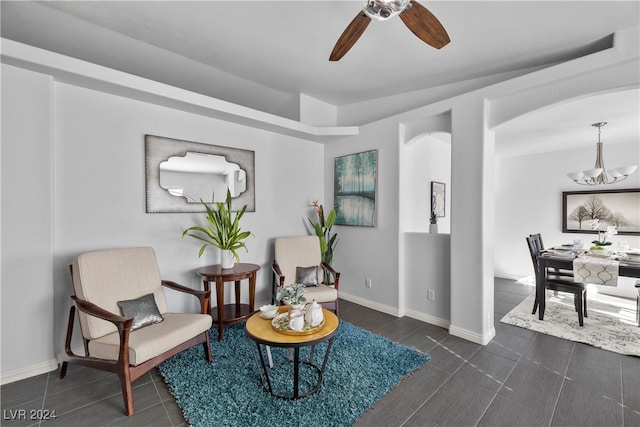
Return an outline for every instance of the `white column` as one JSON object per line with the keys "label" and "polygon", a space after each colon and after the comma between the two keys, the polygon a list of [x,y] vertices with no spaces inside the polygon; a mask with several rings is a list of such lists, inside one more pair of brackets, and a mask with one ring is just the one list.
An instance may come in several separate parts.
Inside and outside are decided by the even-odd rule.
{"label": "white column", "polygon": [[458,99],[452,110],[451,246],[451,313],[450,334],[478,343],[487,344],[495,335],[493,312],[493,290],[494,272],[493,251],[494,229],[494,134],[487,129],[488,103],[477,92]]}

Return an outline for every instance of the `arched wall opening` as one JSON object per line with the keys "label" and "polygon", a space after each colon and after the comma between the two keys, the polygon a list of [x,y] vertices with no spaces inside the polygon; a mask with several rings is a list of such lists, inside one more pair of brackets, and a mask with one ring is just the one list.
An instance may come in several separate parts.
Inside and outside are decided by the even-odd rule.
{"label": "arched wall opening", "polygon": [[[586,247],[594,239],[594,235],[586,233],[563,233],[562,228],[562,193],[566,191],[593,191],[640,187],[640,172],[637,171],[624,181],[614,184],[589,187],[576,184],[567,177],[567,173],[593,167],[596,154],[597,131],[590,124],[606,120],[609,124],[603,128],[604,160],[607,169],[633,164],[640,164],[640,129],[637,124],[640,113],[640,85],[624,85],[615,89],[607,88],[587,91],[559,102],[554,101],[509,119],[496,127],[496,168],[495,223],[501,225],[495,229],[494,265],[496,277],[533,282],[533,266],[523,238],[530,233],[542,233],[546,247],[581,239]],[[601,292],[635,299],[634,279],[621,277],[617,287],[602,287]],[[611,238],[615,247],[622,242],[631,247],[640,247],[640,236],[618,235]]]}
{"label": "arched wall opening", "polygon": [[[408,315],[445,328],[449,327],[451,308],[450,276],[451,188],[451,115],[449,111],[410,122],[400,123],[399,164],[399,258],[400,274],[399,299],[402,312]],[[432,182],[440,183],[439,188],[444,187],[444,216],[438,218],[438,233],[429,233],[432,192]]]}

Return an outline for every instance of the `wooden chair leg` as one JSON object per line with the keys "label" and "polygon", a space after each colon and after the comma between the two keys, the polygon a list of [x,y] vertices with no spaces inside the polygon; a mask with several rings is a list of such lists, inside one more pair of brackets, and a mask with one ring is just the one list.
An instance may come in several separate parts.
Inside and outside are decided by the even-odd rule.
{"label": "wooden chair leg", "polygon": [[636,316],[638,327],[640,327],[640,280],[639,280],[635,282],[635,287],[637,291],[636,306],[637,313]]}
{"label": "wooden chair leg", "polygon": [[204,332],[205,337],[205,341],[203,344],[206,359],[210,364],[212,361],[212,357],[210,343],[208,331]]}
{"label": "wooden chair leg", "polygon": [[[67,332],[65,340],[65,352],[68,354],[71,350],[71,344],[73,331],[73,327],[75,319],[75,306],[72,305],[70,308],[68,318]],[[68,365],[68,361],[64,361],[61,366],[60,375],[60,379],[64,379],[66,375]]]}
{"label": "wooden chair leg", "polygon": [[126,415],[130,416],[134,414],[134,406],[132,388],[130,373],[128,366],[123,366],[125,367],[120,367],[118,374],[119,374],[122,391]]}
{"label": "wooden chair leg", "polygon": [[577,304],[577,307],[579,322],[580,327],[584,326],[583,315],[583,301],[582,292],[575,294],[574,298]]}
{"label": "wooden chair leg", "polygon": [[64,379],[66,375],[67,370],[68,362],[64,361],[61,366],[60,374],[59,377],[60,379]]}
{"label": "wooden chair leg", "polygon": [[587,310],[587,293],[586,288],[583,292],[583,313],[584,317],[588,317]]}

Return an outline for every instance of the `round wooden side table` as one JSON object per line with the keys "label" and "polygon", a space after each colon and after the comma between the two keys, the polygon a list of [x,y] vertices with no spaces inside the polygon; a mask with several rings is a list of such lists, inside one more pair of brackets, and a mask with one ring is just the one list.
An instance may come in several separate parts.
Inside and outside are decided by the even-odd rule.
{"label": "round wooden side table", "polygon": [[[333,341],[339,327],[339,318],[332,312],[323,308],[325,323],[317,332],[304,335],[289,335],[278,332],[272,327],[271,320],[261,318],[260,313],[253,314],[247,321],[245,327],[248,337],[256,343],[260,362],[264,375],[263,379],[266,383],[268,391],[276,397],[287,399],[296,399],[308,396],[317,392],[320,388]],[[270,360],[270,351],[267,347],[281,347],[293,349],[293,357],[291,361],[293,365],[293,391],[291,395],[277,394],[272,387],[270,372],[272,368],[265,360],[261,345],[265,348]],[[317,372],[317,382],[311,389],[300,392],[299,387],[299,374],[300,362],[310,367]],[[315,345],[328,340],[328,343],[321,366],[316,365],[313,361],[313,357]],[[300,347],[311,346],[310,357],[308,361],[300,361]],[[287,311],[288,307],[282,306],[278,308],[280,313]]]}
{"label": "round wooden side table", "polygon": [[[212,265],[198,269],[197,272],[203,279],[204,289],[210,291],[210,283],[214,281],[216,288],[216,300],[217,308],[209,310],[214,322],[218,324],[218,341],[223,340],[224,324],[237,322],[246,319],[255,311],[254,307],[255,297],[256,273],[261,267],[255,264],[245,263],[236,263],[233,268],[228,269],[224,269],[219,265]],[[224,304],[224,282],[235,282],[235,303],[231,304]],[[240,282],[248,278],[249,304],[240,304]]]}

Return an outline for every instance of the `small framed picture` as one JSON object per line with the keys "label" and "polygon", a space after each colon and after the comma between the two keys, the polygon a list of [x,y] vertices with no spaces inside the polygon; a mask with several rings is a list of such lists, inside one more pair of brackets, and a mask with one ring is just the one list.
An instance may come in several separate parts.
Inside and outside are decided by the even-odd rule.
{"label": "small framed picture", "polygon": [[439,182],[431,181],[431,212],[435,212],[436,217],[445,217],[445,194],[446,184]]}

